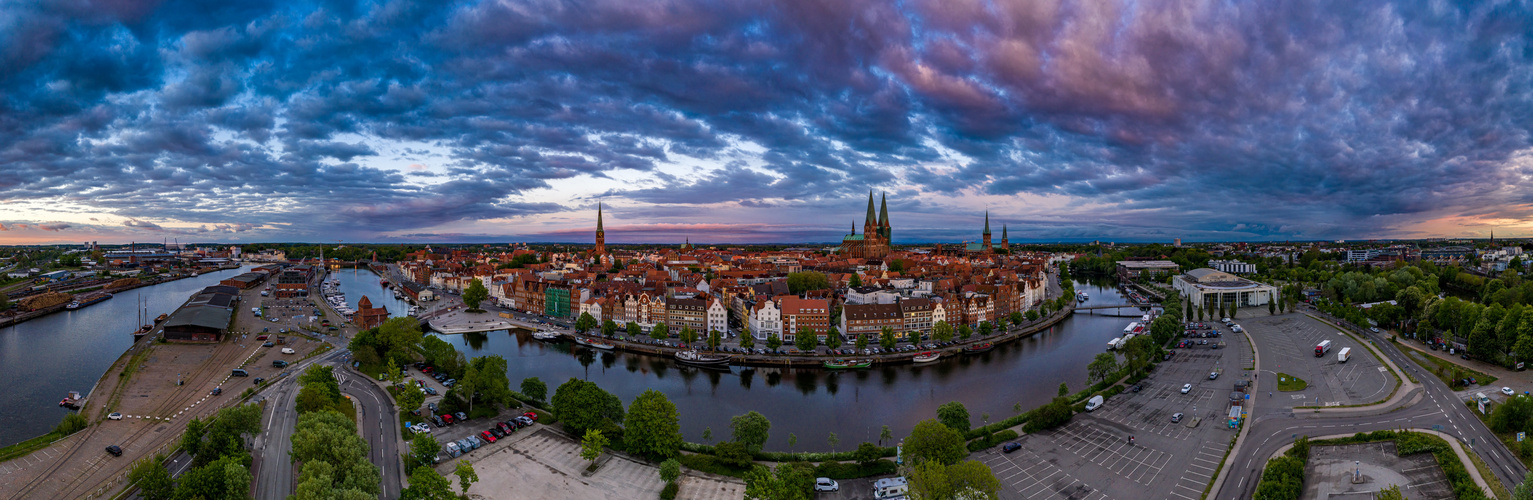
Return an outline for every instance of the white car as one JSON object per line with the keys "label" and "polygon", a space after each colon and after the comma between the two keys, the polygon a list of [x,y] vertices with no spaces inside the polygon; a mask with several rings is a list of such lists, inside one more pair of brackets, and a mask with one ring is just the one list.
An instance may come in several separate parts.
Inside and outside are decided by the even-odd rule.
{"label": "white car", "polygon": [[1511,396],[1515,395],[1515,391],[1508,387],[1502,387],[1500,390],[1504,395]]}
{"label": "white car", "polygon": [[1184,384],[1184,385],[1181,390],[1182,395],[1183,394],[1187,394],[1192,390],[1192,386],[1189,382],[1188,384]]}
{"label": "white car", "polygon": [[282,348],[281,351],[282,354],[295,354],[295,350],[291,348]]}
{"label": "white car", "polygon": [[839,491],[839,484],[835,481],[826,477],[816,478],[815,491]]}
{"label": "white car", "polygon": [[114,412],[110,414],[109,414],[108,418],[111,420],[120,420],[124,417],[121,413]]}

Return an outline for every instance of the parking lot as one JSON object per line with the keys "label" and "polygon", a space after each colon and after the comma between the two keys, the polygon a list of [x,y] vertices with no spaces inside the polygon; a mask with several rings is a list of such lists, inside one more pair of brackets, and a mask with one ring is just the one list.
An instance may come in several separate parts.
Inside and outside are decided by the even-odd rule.
{"label": "parking lot", "polygon": [[[1237,430],[1228,425],[1227,414],[1236,382],[1250,378],[1251,353],[1244,337],[1219,324],[1226,347],[1214,350],[1211,343],[1177,350],[1172,358],[1159,364],[1141,384],[1139,392],[1125,392],[1106,400],[1101,409],[1077,415],[1064,427],[1018,438],[1023,448],[1008,455],[996,447],[972,456],[990,466],[1002,484],[1001,499],[1041,499],[1200,498]],[[1184,414],[1180,422],[1170,422],[1175,413]],[[1193,385],[1186,393],[1181,392],[1185,383]],[[1220,374],[1215,380],[1208,377],[1213,371]]]}
{"label": "parking lot", "polygon": [[[1249,320],[1244,323],[1262,356],[1262,377],[1274,376],[1280,372],[1300,378],[1308,384],[1303,391],[1260,395],[1274,400],[1274,408],[1291,408],[1295,406],[1335,406],[1371,403],[1386,399],[1399,383],[1367,347],[1328,325],[1302,314],[1288,314]],[[1333,345],[1329,352],[1319,358],[1314,355],[1316,344],[1329,339]],[[1350,360],[1345,363],[1338,362],[1337,353],[1349,346],[1351,350]],[[1269,383],[1265,387],[1275,387]]]}

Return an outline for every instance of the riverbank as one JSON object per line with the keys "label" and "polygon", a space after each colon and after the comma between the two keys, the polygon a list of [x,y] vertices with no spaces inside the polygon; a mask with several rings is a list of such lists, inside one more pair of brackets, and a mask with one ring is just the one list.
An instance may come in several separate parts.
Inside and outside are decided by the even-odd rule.
{"label": "riverbank", "polygon": [[[67,309],[67,303],[65,303],[7,317],[0,318],[0,328],[10,327],[27,321],[44,317]],[[190,278],[195,278],[196,276],[185,274],[149,282],[141,282],[137,284],[113,289],[102,289],[109,293],[116,294],[133,289],[163,284]],[[238,267],[223,267],[218,270],[238,269]],[[111,279],[104,282],[110,283]]]}

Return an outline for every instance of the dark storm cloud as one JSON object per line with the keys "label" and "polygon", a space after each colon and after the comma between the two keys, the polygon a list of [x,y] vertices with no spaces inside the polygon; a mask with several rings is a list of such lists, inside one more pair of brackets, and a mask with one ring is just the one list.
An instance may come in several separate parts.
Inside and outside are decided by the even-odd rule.
{"label": "dark storm cloud", "polygon": [[[1063,195],[1089,206],[1061,220],[1035,215],[1012,231],[1044,239],[1093,231],[1148,238],[1184,234],[1253,238],[1388,236],[1437,218],[1529,218],[1533,104],[1533,26],[1527,1],[1465,6],[1416,3],[976,0],[591,1],[574,4],[549,0],[431,2],[33,0],[0,6],[0,200],[71,201],[129,220],[181,221],[209,231],[287,231],[296,239],[432,232],[440,224],[565,212],[569,200],[538,200],[538,190],[623,172],[650,180],[606,195],[672,207],[732,202],[749,207],[856,207],[867,188],[901,188],[903,196],[947,198],[902,207],[910,236],[946,237],[944,219],[965,195]],[[429,173],[387,163],[397,140],[433,145]],[[658,166],[705,164],[692,175],[664,175]],[[774,229],[759,234],[819,234],[830,229]]]}

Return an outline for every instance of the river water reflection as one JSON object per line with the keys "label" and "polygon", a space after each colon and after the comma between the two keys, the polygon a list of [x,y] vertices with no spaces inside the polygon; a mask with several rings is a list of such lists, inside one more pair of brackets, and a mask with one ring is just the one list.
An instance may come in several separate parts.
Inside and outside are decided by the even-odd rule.
{"label": "river water reflection", "polygon": [[0,394],[0,446],[8,445],[49,432],[68,411],[56,405],[71,390],[85,392],[91,389],[108,367],[123,354],[133,341],[131,333],[138,328],[138,302],[142,296],[150,318],[172,312],[196,291],[238,274],[244,270],[226,270],[158,285],[134,289],[117,294],[111,299],[77,310],[56,313],[0,330],[0,381],[6,381]]}
{"label": "river water reflection", "polygon": [[[586,379],[617,395],[627,404],[646,389],[662,390],[677,405],[686,440],[703,443],[703,429],[711,429],[714,442],[729,438],[729,418],[755,409],[773,422],[768,450],[790,450],[789,434],[797,435],[796,451],[828,451],[831,431],[840,439],[836,450],[850,450],[863,441],[877,441],[881,426],[888,425],[896,437],[903,436],[920,420],[934,418],[938,405],[958,400],[968,408],[975,426],[983,425],[982,416],[988,413],[991,423],[1015,415],[1014,404],[1028,410],[1050,400],[1062,381],[1076,391],[1086,386],[1086,365],[1133,319],[1077,314],[1047,332],[1001,346],[985,354],[948,359],[931,366],[898,365],[858,371],[833,372],[816,369],[807,370],[734,367],[727,372],[681,366],[668,359],[617,352],[596,352],[572,347],[569,343],[552,344],[533,340],[525,331],[440,336],[470,357],[496,354],[508,359],[508,375],[514,387],[525,377],[539,376],[552,390],[571,377]],[[1077,283],[1077,289],[1088,291],[1091,305],[1124,303],[1124,299],[1108,284]]]}

